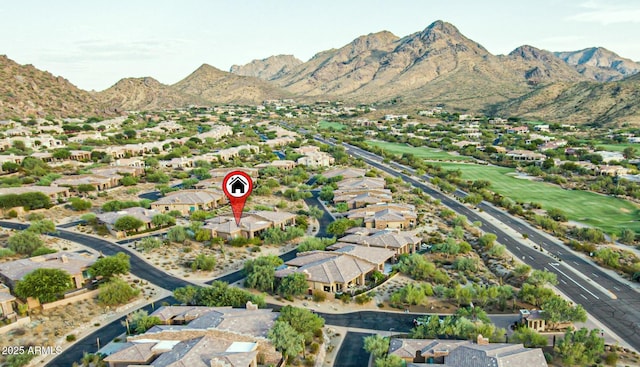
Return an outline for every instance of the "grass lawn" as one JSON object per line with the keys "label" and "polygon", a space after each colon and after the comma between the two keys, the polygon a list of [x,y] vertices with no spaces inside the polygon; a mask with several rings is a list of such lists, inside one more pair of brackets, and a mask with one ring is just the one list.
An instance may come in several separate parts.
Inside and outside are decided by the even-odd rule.
{"label": "grass lawn", "polygon": [[404,153],[410,153],[419,158],[430,160],[444,160],[467,161],[473,160],[467,156],[452,155],[447,152],[427,147],[413,147],[405,144],[380,141],[368,141],[367,144],[379,147],[390,153],[401,155]]}
{"label": "grass lawn", "polygon": [[606,150],[609,151],[622,152],[625,148],[629,147],[633,147],[637,149],[636,150],[640,151],[640,144],[632,143],[622,143],[620,144],[595,144],[595,147],[602,147]]}
{"label": "grass lawn", "polygon": [[338,122],[332,122],[324,120],[323,120],[318,123],[319,128],[322,129],[327,129],[342,130],[346,128],[348,126]]}
{"label": "grass lawn", "polygon": [[472,180],[485,179],[492,182],[491,189],[516,201],[541,203],[544,209],[558,208],[564,211],[570,219],[576,221],[597,227],[609,233],[618,232],[624,228],[632,228],[636,233],[640,233],[639,210],[636,206],[625,200],[581,190],[565,190],[557,186],[546,183],[527,180],[514,177],[516,171],[509,168],[468,164],[442,163],[435,163],[446,169],[460,169],[463,174],[463,178]]}

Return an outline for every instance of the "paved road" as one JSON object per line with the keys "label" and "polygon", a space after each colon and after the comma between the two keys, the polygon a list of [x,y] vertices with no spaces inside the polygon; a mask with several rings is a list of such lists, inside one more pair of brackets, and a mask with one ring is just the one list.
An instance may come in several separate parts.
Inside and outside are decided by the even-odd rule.
{"label": "paved road", "polygon": [[[544,248],[544,252],[528,247],[519,239],[513,237],[474,210],[445,194],[402,172],[416,172],[411,168],[392,162],[392,168],[382,164],[381,157],[348,144],[343,144],[349,154],[359,157],[369,164],[392,175],[399,177],[422,190],[458,213],[464,215],[471,221],[480,221],[485,232],[496,234],[499,242],[506,246],[510,251],[535,269],[546,269],[558,275],[559,283],[557,287],[574,302],[581,304],[592,315],[636,349],[640,349],[640,297],[637,292],[627,285],[603,272],[599,267],[583,259],[569,251],[557,240],[553,241],[539,231],[520,220],[486,203],[479,204],[485,212],[521,234],[527,234],[529,239]],[[600,287],[595,287],[591,282],[596,282],[615,294],[618,299],[611,299],[611,293],[602,291]],[[566,262],[591,280],[586,280],[565,266]],[[561,258],[562,262],[548,255],[549,251]],[[467,194],[459,190],[455,193],[461,197]],[[430,179],[426,175],[421,179]],[[320,140],[326,143],[332,143],[325,140]]]}
{"label": "paved road", "polygon": [[367,365],[369,358],[369,354],[363,349],[364,345],[364,337],[374,334],[369,333],[353,332],[347,332],[342,343],[333,365],[335,367],[362,367]]}

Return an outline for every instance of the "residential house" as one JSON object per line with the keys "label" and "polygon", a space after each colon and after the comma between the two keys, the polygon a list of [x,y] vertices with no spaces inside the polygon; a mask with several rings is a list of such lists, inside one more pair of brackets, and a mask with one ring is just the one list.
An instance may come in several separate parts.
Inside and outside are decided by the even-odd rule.
{"label": "residential house", "polygon": [[596,175],[620,176],[628,174],[630,170],[625,167],[617,165],[598,165],[595,170]]}
{"label": "residential house", "polygon": [[342,177],[342,179],[346,179],[361,178],[365,176],[366,170],[358,168],[351,168],[347,167],[347,168],[338,167],[324,172],[321,175],[327,178]]}
{"label": "residential house", "polygon": [[126,232],[115,229],[115,224],[117,220],[125,216],[132,216],[142,221],[143,226],[137,230],[150,230],[156,227],[152,222],[153,216],[161,213],[159,211],[152,209],[147,209],[140,207],[131,207],[115,212],[108,212],[95,215],[98,221],[98,222],[104,224],[111,234],[118,238],[126,237]]}
{"label": "residential house", "polygon": [[183,190],[167,193],[166,195],[155,202],[151,203],[151,209],[154,209],[162,213],[177,210],[183,215],[187,215],[196,210],[211,210],[226,202],[226,199],[223,193],[218,190],[209,189],[205,190]]}
{"label": "residential house", "polygon": [[266,364],[280,365],[281,356],[267,339],[267,333],[273,326],[278,315],[269,309],[259,309],[248,301],[246,309],[221,307],[165,306],[150,314],[163,320],[164,325],[156,325],[143,334],[128,336],[126,342],[110,343],[99,351],[107,356],[104,360],[112,367],[141,366],[168,367],[173,366],[206,367],[218,366],[239,367],[257,367],[257,354],[262,353]]}
{"label": "residential house", "polygon": [[526,348],[521,344],[489,343],[487,338],[478,335],[476,343],[466,340],[411,339],[392,338],[390,342],[388,354],[398,356],[409,366],[421,366],[442,365],[454,367],[517,366],[536,367],[544,367],[548,366],[541,348]]}
{"label": "residential house", "polygon": [[221,183],[226,176],[230,173],[234,171],[241,171],[249,175],[251,179],[255,181],[259,176],[259,169],[255,168],[243,167],[223,167],[221,168],[217,168],[209,170],[209,173],[211,176],[210,180],[215,183]]}
{"label": "residential house", "polygon": [[102,133],[98,132],[83,132],[68,138],[68,141],[74,143],[84,143],[84,142],[89,140],[94,141],[106,141],[110,139],[106,136],[102,135]]}
{"label": "residential house", "polygon": [[526,126],[520,126],[516,127],[511,127],[507,128],[506,133],[513,134],[521,135],[528,134],[529,132],[529,128]]}
{"label": "residential house", "polygon": [[527,150],[513,150],[508,152],[504,155],[508,158],[517,161],[526,161],[541,162],[545,160],[546,156],[543,154],[534,152]]}
{"label": "residential house", "polygon": [[385,189],[385,180],[382,178],[363,177],[361,178],[344,179],[341,181],[337,182],[338,190],[343,191],[349,190],[370,189]]}
{"label": "residential house", "polygon": [[239,156],[241,151],[245,151],[251,153],[256,153],[260,151],[259,146],[251,145],[240,145],[242,146],[233,147],[219,150],[213,153],[219,160],[224,161],[228,161],[234,158]]}
{"label": "residential house", "polygon": [[194,159],[190,158],[181,157],[177,157],[170,160],[160,160],[159,163],[161,167],[166,168],[181,168],[179,169],[185,168],[189,168],[193,167],[195,162]]}
{"label": "residential house", "polygon": [[202,140],[207,138],[211,138],[215,140],[218,140],[226,136],[233,135],[233,130],[230,126],[224,125],[213,125],[209,131],[201,133],[195,136]]}
{"label": "residential house", "polygon": [[287,226],[295,225],[295,215],[290,213],[282,212],[260,211],[251,211],[243,214],[239,227],[236,223],[235,219],[231,216],[220,216],[206,220],[202,228],[210,229],[212,233],[212,237],[219,237],[227,240],[240,237],[247,238],[254,238],[259,236],[265,231],[271,228],[278,228],[284,231]]}
{"label": "residential house", "polygon": [[290,145],[290,144],[295,142],[297,140],[293,137],[288,136],[284,136],[282,137],[278,137],[274,139],[269,139],[261,143],[268,146],[271,148],[275,148],[277,147]]}
{"label": "residential house", "polygon": [[354,193],[342,191],[338,193],[334,193],[334,198],[333,200],[334,204],[346,203],[348,208],[351,209],[362,208],[372,204],[390,203],[392,200],[391,191],[387,189],[382,190],[371,190],[360,193]]}
{"label": "residential house", "polygon": [[304,155],[296,160],[297,164],[303,165],[311,167],[326,167],[330,166],[335,163],[335,158],[328,153],[324,152],[316,151],[318,152],[309,152]]}
{"label": "residential house", "polygon": [[12,153],[13,154],[5,155],[0,155],[0,168],[1,170],[1,165],[5,163],[6,162],[10,162],[15,163],[19,165],[21,165],[26,156],[19,155],[15,155]]}
{"label": "residential house", "polygon": [[17,317],[15,310],[16,297],[11,294],[9,288],[4,284],[0,283],[0,320],[8,319],[12,319]]}
{"label": "residential house", "polygon": [[546,131],[546,132],[550,131],[550,125],[546,124],[542,124],[534,126],[534,130],[537,131]]}
{"label": "residential house", "polygon": [[6,195],[13,194],[18,195],[26,193],[36,192],[40,192],[46,195],[55,203],[58,199],[68,198],[70,194],[69,188],[65,187],[43,186],[22,186],[20,187],[12,187],[0,188],[0,195]]}
{"label": "residential house", "polygon": [[134,177],[139,177],[145,173],[144,168],[139,166],[115,165],[113,164],[107,167],[100,167],[91,169],[91,173],[97,175],[106,177],[115,176],[130,175]]}
{"label": "residential house", "polygon": [[360,258],[350,254],[331,251],[308,251],[310,252],[299,253],[296,258],[286,262],[287,268],[281,269],[276,271],[276,278],[283,278],[292,273],[302,273],[306,276],[309,287],[309,294],[313,294],[313,290],[321,290],[327,292],[344,292],[352,290],[356,287],[364,286],[367,276],[379,268],[379,264]]}
{"label": "residential house", "polygon": [[75,150],[71,150],[70,153],[69,159],[71,160],[78,161],[90,161],[91,159],[91,151]]}
{"label": "residential house", "polygon": [[144,161],[142,159],[138,158],[121,158],[115,160],[110,163],[111,166],[124,167],[137,167],[142,168],[142,174],[144,171],[144,169],[146,165]]}
{"label": "residential house", "polygon": [[347,230],[345,236],[341,237],[338,243],[328,247],[327,249],[336,249],[342,247],[342,243],[346,243],[353,244],[367,248],[382,248],[394,251],[396,255],[407,254],[417,252],[422,241],[415,231],[383,230],[357,227]]}
{"label": "residential house", "polygon": [[53,154],[49,152],[33,152],[30,156],[41,160],[44,162],[50,163],[54,161],[55,159],[53,156]]}
{"label": "residential house", "polygon": [[546,321],[542,314],[543,314],[543,310],[532,310],[522,309],[519,311],[520,315],[520,323],[524,325],[529,328],[538,332],[544,332],[546,327]]}
{"label": "residential house", "polygon": [[51,187],[67,187],[76,188],[80,185],[89,185],[94,187],[98,191],[102,191],[110,189],[119,185],[120,180],[124,176],[116,175],[109,175],[105,176],[94,174],[82,174],[84,175],[64,176],[52,182]]}
{"label": "residential house", "polygon": [[2,263],[0,265],[0,277],[4,283],[13,289],[17,282],[33,271],[42,268],[64,270],[71,276],[75,288],[81,288],[89,279],[89,275],[87,269],[98,259],[98,255],[87,251],[77,252],[69,252],[65,251]]}
{"label": "residential house", "polygon": [[347,214],[347,218],[355,220],[362,219],[365,228],[386,229],[408,229],[413,228],[416,224],[417,216],[414,205],[400,204],[381,204],[377,205],[370,205],[364,208],[352,209]]}
{"label": "residential house", "polygon": [[289,160],[276,160],[268,163],[262,163],[254,166],[254,167],[259,169],[271,167],[284,170],[290,170],[296,167],[296,162]]}

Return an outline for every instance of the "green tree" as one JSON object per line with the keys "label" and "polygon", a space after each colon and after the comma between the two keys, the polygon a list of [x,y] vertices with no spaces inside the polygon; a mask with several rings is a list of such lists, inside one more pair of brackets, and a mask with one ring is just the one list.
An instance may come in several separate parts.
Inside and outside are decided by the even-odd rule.
{"label": "green tree", "polygon": [[191,264],[191,269],[194,270],[212,271],[216,264],[216,258],[213,256],[208,256],[204,254],[199,254],[194,260]]}
{"label": "green tree", "polygon": [[189,285],[189,286],[178,288],[174,290],[173,295],[174,297],[179,303],[187,305],[192,305],[195,300],[198,293],[198,288],[194,286]]}
{"label": "green tree", "polygon": [[300,334],[289,324],[283,321],[276,321],[272,329],[268,333],[268,338],[273,344],[276,350],[280,351],[285,361],[290,357],[296,356],[302,352],[304,348],[304,337]]}
{"label": "green tree", "polygon": [[550,328],[553,328],[555,324],[567,322],[585,322],[587,319],[587,313],[581,305],[573,305],[561,297],[556,296],[549,299],[542,303],[541,307],[544,311],[542,314],[544,319],[550,324]]}
{"label": "green tree", "polygon": [[144,226],[144,222],[136,217],[129,215],[124,215],[116,220],[114,224],[114,228],[119,231],[129,232],[133,231],[137,232],[140,227]]}
{"label": "green tree", "polygon": [[85,193],[92,192],[97,190],[95,186],[88,184],[81,184],[77,186],[77,192],[81,193]]}
{"label": "green tree", "polygon": [[138,183],[138,179],[136,177],[129,175],[125,176],[120,180],[120,183],[124,186],[133,186],[137,184]]}
{"label": "green tree", "polygon": [[137,242],[136,247],[141,249],[142,251],[147,252],[152,250],[153,249],[161,247],[163,243],[160,239],[153,237],[146,237]]}
{"label": "green tree", "polygon": [[193,301],[194,305],[214,307],[228,306],[237,307],[244,307],[248,300],[259,306],[264,306],[265,302],[263,297],[251,293],[245,290],[235,287],[230,287],[227,283],[220,281],[214,281],[210,286],[206,287],[198,288],[196,295]]}
{"label": "green tree", "polygon": [[475,207],[483,201],[483,199],[482,195],[475,193],[471,193],[464,198],[464,202],[467,203],[468,203]]}
{"label": "green tree", "polygon": [[172,228],[167,232],[167,239],[172,242],[179,243],[183,243],[185,242],[187,238],[187,234],[185,228],[181,226],[177,226]]}
{"label": "green tree", "polygon": [[55,225],[51,220],[44,219],[42,220],[38,220],[31,222],[30,226],[26,230],[37,234],[52,233],[56,232]]}
{"label": "green tree", "polygon": [[156,316],[150,316],[147,311],[141,309],[132,313],[127,316],[126,321],[123,322],[123,326],[127,326],[128,330],[136,334],[141,334],[145,332],[153,326],[162,324],[162,320]]}
{"label": "green tree", "polygon": [[353,220],[345,218],[340,218],[331,223],[327,227],[327,233],[339,236],[343,235],[347,230],[356,226],[358,224]]}
{"label": "green tree", "polygon": [[195,232],[194,239],[197,241],[201,242],[205,242],[211,240],[212,236],[211,230],[202,228],[203,229],[199,229]]}
{"label": "green tree", "polygon": [[377,335],[371,335],[364,338],[364,349],[369,353],[373,354],[374,358],[379,358],[384,356],[388,351],[390,342],[389,338],[386,338],[376,334]]}
{"label": "green tree", "polygon": [[98,299],[101,304],[108,306],[115,306],[127,303],[140,294],[140,290],[132,288],[130,284],[124,280],[116,278],[114,278],[106,283],[100,285]]}
{"label": "green tree", "polygon": [[128,274],[130,270],[130,256],[122,252],[120,252],[115,255],[103,257],[97,260],[90,268],[90,273],[95,277],[103,277],[109,279],[119,274]]}
{"label": "green tree", "polygon": [[157,214],[153,216],[151,220],[153,225],[157,227],[162,227],[172,225],[174,225],[176,222],[175,218],[167,214],[164,214],[160,213],[162,214]]}
{"label": "green tree", "polygon": [[281,308],[278,320],[285,322],[292,326],[294,330],[303,336],[305,342],[309,343],[313,341],[314,335],[324,327],[324,319],[307,309],[288,305]]}
{"label": "green tree", "polygon": [[73,197],[69,199],[71,206],[71,208],[75,211],[82,211],[90,209],[92,207],[92,203],[89,201],[74,197]]}
{"label": "green tree", "polygon": [[378,357],[375,361],[375,367],[400,367],[404,366],[404,361],[399,356],[395,355],[391,354],[393,355],[389,355],[379,358]]}
{"label": "green tree", "polygon": [[497,238],[496,234],[490,233],[486,233],[488,234],[485,234],[479,238],[479,242],[482,247],[486,249],[490,249],[494,244]]}
{"label": "green tree", "polygon": [[624,155],[625,159],[632,159],[636,157],[636,148],[634,147],[629,146],[629,147],[624,148],[623,153],[623,157]]}
{"label": "green tree", "polygon": [[2,164],[2,171],[13,173],[17,172],[20,168],[20,165],[16,163],[8,161]]}
{"label": "green tree", "polygon": [[54,302],[62,294],[73,287],[72,280],[68,273],[62,270],[56,269],[40,268],[26,275],[22,280],[18,281],[15,287],[15,294],[24,299],[31,297],[37,298],[42,303]]}
{"label": "green tree", "polygon": [[547,346],[548,342],[548,338],[545,336],[540,334],[534,330],[526,327],[520,327],[513,333],[509,339],[509,343],[519,344],[519,343],[523,344],[527,348],[541,348]]}
{"label": "green tree", "polygon": [[554,286],[558,284],[557,275],[548,271],[544,270],[533,270],[530,275],[526,281],[526,283],[534,286],[541,287],[548,285]]}
{"label": "green tree", "polygon": [[584,366],[593,364],[597,358],[604,353],[604,339],[599,336],[599,330],[595,329],[590,331],[584,328],[574,331],[567,331],[562,339],[556,343],[554,350],[560,357],[565,365],[577,365]]}
{"label": "green tree", "polygon": [[37,233],[29,231],[21,231],[23,232],[18,232],[10,236],[7,240],[8,247],[13,251],[20,254],[27,255],[31,254],[35,250],[40,247],[44,246],[44,243],[40,236]]}
{"label": "green tree", "polygon": [[64,160],[69,158],[71,156],[71,152],[67,149],[63,149],[65,148],[61,149],[58,149],[53,152],[52,155],[53,158]]}
{"label": "green tree", "polygon": [[320,219],[323,216],[324,212],[324,211],[317,206],[313,205],[309,207],[308,211],[310,216],[316,218],[316,219]]}
{"label": "green tree", "polygon": [[294,296],[300,296],[306,293],[309,287],[307,281],[306,276],[302,273],[294,273],[288,275],[283,278],[278,288],[278,293],[284,297],[287,298]]}
{"label": "green tree", "polygon": [[275,284],[275,268],[270,265],[256,265],[252,267],[251,272],[247,273],[247,277],[245,279],[245,286],[252,288],[257,289],[264,292],[273,292]]}
{"label": "green tree", "polygon": [[631,229],[627,228],[625,228],[621,230],[620,241],[626,244],[632,244],[635,240],[635,236],[636,236],[635,232]]}

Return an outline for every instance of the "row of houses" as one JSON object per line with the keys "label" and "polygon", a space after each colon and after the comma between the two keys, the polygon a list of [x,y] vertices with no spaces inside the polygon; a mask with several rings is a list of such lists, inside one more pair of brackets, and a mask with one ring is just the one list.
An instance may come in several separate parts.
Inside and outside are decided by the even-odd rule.
{"label": "row of houses", "polygon": [[[386,189],[384,179],[364,177],[365,171],[360,169],[349,169],[338,168],[322,173],[325,178],[343,178],[337,182],[338,189],[334,191],[334,203],[345,203],[353,209],[346,213],[347,218],[362,221],[363,226],[350,229],[334,244],[321,251],[299,252],[296,258],[288,261],[276,271],[276,278],[283,278],[290,274],[301,273],[305,275],[309,286],[308,292],[321,291],[332,293],[351,292],[366,286],[366,281],[374,272],[387,273],[390,269],[390,264],[396,260],[397,256],[416,252],[422,242],[416,231],[410,231],[416,224],[415,206],[391,203],[391,192]],[[360,199],[368,193],[373,193],[371,197],[378,198],[372,202]]]}
{"label": "row of houses", "polygon": [[270,309],[259,309],[248,301],[246,308],[185,306],[164,306],[153,312],[150,316],[159,318],[163,324],[154,326],[143,334],[127,336],[126,341],[109,343],[99,351],[109,367],[146,366],[161,367],[178,366],[201,367],[221,366],[238,367],[257,367],[259,353],[262,365],[282,366],[282,357],[267,338],[268,331],[273,327],[278,315]]}

